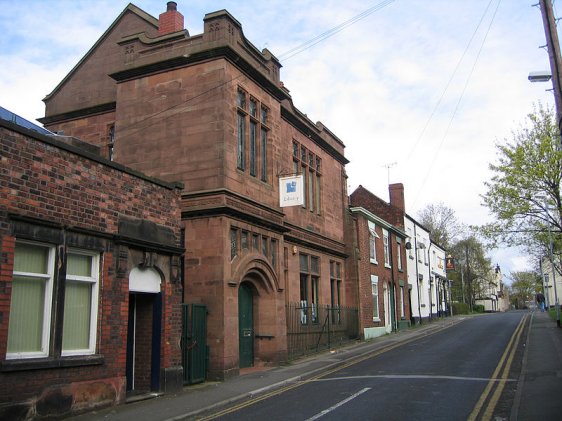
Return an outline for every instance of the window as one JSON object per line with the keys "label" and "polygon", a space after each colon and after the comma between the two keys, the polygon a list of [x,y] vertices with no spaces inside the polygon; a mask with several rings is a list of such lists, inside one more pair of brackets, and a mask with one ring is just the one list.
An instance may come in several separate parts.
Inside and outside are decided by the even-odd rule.
{"label": "window", "polygon": [[54,277],[54,269],[55,251],[54,247],[30,243],[17,242],[15,248],[13,277],[8,334],[7,353],[6,358],[23,358],[44,357],[48,355],[50,336],[51,307]]}
{"label": "window", "polygon": [[270,242],[270,253],[271,263],[274,268],[276,267],[277,263],[277,240],[272,238]]}
{"label": "window", "polygon": [[242,171],[248,170],[250,176],[257,177],[264,182],[268,182],[268,166],[267,162],[268,156],[268,128],[269,111],[266,106],[260,105],[258,100],[252,97],[248,99],[248,95],[243,89],[239,88],[237,92],[236,102],[237,108],[237,168]]}
{"label": "window", "polygon": [[[308,191],[309,197],[308,201],[309,203],[309,208],[311,212],[314,212],[314,206],[316,202],[315,199],[314,192],[314,188],[310,187],[309,187]],[[308,172],[309,180],[308,185],[310,186],[314,186],[314,181],[315,183],[314,177],[314,173],[311,171]]]}
{"label": "window", "polygon": [[318,323],[319,279],[319,261],[318,257],[311,256],[304,254],[299,254],[300,276],[301,323],[305,324],[308,323],[308,317],[310,313],[310,320],[314,323]]}
{"label": "window", "polygon": [[304,194],[302,207],[309,210],[312,213],[321,214],[321,163],[321,158],[317,156],[295,140],[294,139],[292,144],[293,166],[293,174],[303,174],[303,186]]}
{"label": "window", "polygon": [[378,276],[374,275],[371,275],[372,298],[373,312],[372,317],[373,315],[373,321],[380,321],[379,310],[379,304],[378,299],[379,295],[378,290]]}
{"label": "window", "polygon": [[62,355],[93,354],[95,350],[95,336],[97,320],[97,314],[99,266],[99,259],[97,255],[70,249],[67,255],[67,263],[65,291],[62,349]]}
{"label": "window", "polygon": [[267,174],[268,170],[267,163],[267,133],[268,133],[266,129],[262,127],[261,130],[261,137],[260,150],[261,154],[260,158],[261,162],[261,168],[260,177],[261,181],[267,182]]}
{"label": "window", "polygon": [[[56,248],[51,245],[17,240],[15,249],[13,278],[6,359],[18,359],[47,357],[53,352],[61,356],[95,354],[97,323],[100,255],[92,252],[74,249],[70,249],[66,255],[59,256],[63,267],[56,268]],[[64,307],[52,298],[55,289],[64,290]],[[62,322],[55,317],[62,313]],[[62,328],[62,335],[56,335]],[[66,273],[66,278],[59,275]]]}
{"label": "window", "polygon": [[233,225],[230,230],[230,238],[231,260],[232,260],[242,252],[249,250],[251,248],[254,252],[258,252],[269,258],[273,266],[275,267],[277,260],[277,240],[254,232],[250,232],[246,230],[243,230]]}
{"label": "window", "polygon": [[231,260],[233,260],[238,254],[238,230],[235,228],[231,228],[230,230],[230,234],[231,254]]}
{"label": "window", "polygon": [[390,244],[389,234],[387,230],[383,229],[383,234],[384,254],[384,258],[385,266],[387,267],[391,267],[390,254]]}
{"label": "window", "polygon": [[402,247],[401,240],[399,239],[397,239],[397,262],[398,270],[401,271],[403,270],[402,259],[402,252],[401,254]]}
{"label": "window", "polygon": [[250,146],[249,157],[250,175],[256,177],[257,157],[257,125],[254,120],[250,120]]}
{"label": "window", "polygon": [[239,112],[237,115],[237,124],[238,128],[237,139],[237,168],[241,170],[245,170],[245,123],[246,125],[245,115]]}
{"label": "window", "polygon": [[330,264],[330,278],[331,296],[332,318],[332,323],[340,323],[341,321],[340,304],[341,306],[341,265],[339,262],[331,261]]}
{"label": "window", "polygon": [[319,321],[318,307],[319,303],[319,294],[318,290],[319,284],[319,264],[318,257],[310,257],[311,263],[311,272],[310,279],[312,287],[312,302],[312,323],[318,323]]}
{"label": "window", "polygon": [[247,108],[246,107],[246,94],[243,90],[239,89],[237,93],[237,107],[243,109]]}
{"label": "window", "polygon": [[370,262],[373,263],[377,264],[376,251],[376,238],[380,238],[379,237],[376,232],[376,227],[374,223],[370,221],[368,221],[369,237],[369,244]]}
{"label": "window", "polygon": [[113,161],[113,155],[115,143],[115,126],[116,125],[112,124],[108,127],[108,157],[110,161]]}

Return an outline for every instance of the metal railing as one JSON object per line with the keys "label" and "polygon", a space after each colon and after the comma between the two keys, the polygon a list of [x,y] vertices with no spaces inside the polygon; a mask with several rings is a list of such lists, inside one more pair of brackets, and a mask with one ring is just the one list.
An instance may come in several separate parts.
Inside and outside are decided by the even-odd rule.
{"label": "metal railing", "polygon": [[287,333],[288,359],[291,360],[298,357],[323,351],[358,339],[358,312],[357,308],[339,307],[333,307],[325,305],[311,305],[304,302],[300,303],[290,303],[286,305],[287,315]]}

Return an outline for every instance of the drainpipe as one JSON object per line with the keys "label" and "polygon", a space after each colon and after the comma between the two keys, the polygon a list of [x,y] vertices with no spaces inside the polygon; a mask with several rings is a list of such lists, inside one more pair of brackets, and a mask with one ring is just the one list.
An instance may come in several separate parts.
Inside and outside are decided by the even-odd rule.
{"label": "drainpipe", "polygon": [[420,301],[421,301],[420,289],[419,274],[418,268],[417,249],[417,240],[416,225],[414,222],[414,239],[413,237],[414,243],[414,247],[416,271],[416,282],[417,286],[418,302],[418,306],[419,324],[422,324],[421,307]]}
{"label": "drainpipe", "polygon": [[397,295],[397,291],[395,283],[395,277],[394,270],[396,266],[394,263],[393,258],[392,232],[391,230],[388,230],[389,240],[389,258],[391,269],[390,267],[391,275],[391,284],[393,289],[394,305],[394,326],[392,327],[394,331],[398,331],[398,318]]}

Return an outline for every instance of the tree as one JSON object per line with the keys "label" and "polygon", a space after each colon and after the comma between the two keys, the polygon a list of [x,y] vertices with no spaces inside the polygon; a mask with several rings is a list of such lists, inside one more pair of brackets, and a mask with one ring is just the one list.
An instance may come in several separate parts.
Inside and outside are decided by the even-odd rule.
{"label": "tree", "polygon": [[457,220],[454,210],[446,206],[442,203],[436,204],[428,204],[425,208],[418,212],[418,219],[421,224],[430,231],[431,240],[447,250],[463,235],[466,233],[466,227]]}
{"label": "tree", "polygon": [[528,272],[515,272],[511,273],[512,281],[510,295],[510,301],[517,309],[526,308],[529,302],[534,302],[535,294],[541,290],[541,277],[538,273],[526,271]]}
{"label": "tree", "polygon": [[542,255],[550,237],[555,244],[560,242],[562,230],[562,201],[560,184],[562,177],[562,152],[560,146],[560,136],[552,110],[539,105],[534,107],[534,112],[528,115],[529,126],[521,128],[513,133],[513,139],[503,144],[497,144],[498,162],[488,165],[494,176],[485,184],[487,191],[482,197],[483,202],[497,221],[483,226],[479,230],[494,247],[500,242],[510,246],[524,246],[530,251],[537,250],[537,245],[542,245]]}
{"label": "tree", "polygon": [[453,299],[456,301],[462,301],[467,303],[472,309],[475,298],[478,294],[480,285],[478,280],[487,279],[492,269],[491,262],[486,256],[483,244],[473,235],[467,238],[459,241],[451,247],[450,252],[455,261],[455,271],[449,272],[447,276],[453,280]]}

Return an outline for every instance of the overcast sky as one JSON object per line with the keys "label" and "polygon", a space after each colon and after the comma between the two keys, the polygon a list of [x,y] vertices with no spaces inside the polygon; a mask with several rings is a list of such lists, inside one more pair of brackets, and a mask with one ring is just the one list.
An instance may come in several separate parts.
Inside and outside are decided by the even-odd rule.
{"label": "overcast sky", "polygon": [[[486,209],[480,206],[483,183],[490,176],[488,165],[496,159],[496,143],[511,137],[511,131],[521,126],[538,101],[554,106],[551,84],[532,84],[527,81],[528,72],[549,69],[543,25],[537,0],[320,0],[226,1],[204,0],[178,0],[178,10],[185,16],[185,24],[191,35],[202,33],[204,14],[225,8],[241,23],[246,37],[259,49],[268,48],[282,62],[281,78],[292,95],[295,105],[313,121],[321,121],[345,143],[350,194],[359,184],[388,201],[388,182],[402,182],[405,187],[407,212],[413,216],[428,204],[441,202],[455,210],[458,219],[465,224],[481,224],[490,220]],[[0,0],[0,105],[30,120],[44,116],[43,100],[82,57],[129,3],[121,0]],[[513,250],[495,250],[489,254],[494,264],[500,264],[503,273],[530,268],[524,257]],[[166,1],[140,0],[132,2],[155,17],[166,10]],[[324,39],[317,37],[337,28],[333,35]],[[293,49],[306,43],[315,44],[291,53]]]}

